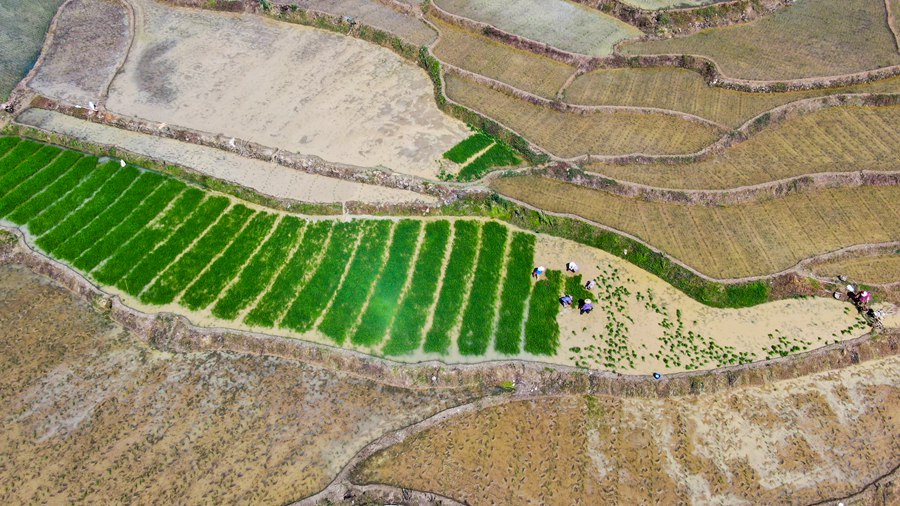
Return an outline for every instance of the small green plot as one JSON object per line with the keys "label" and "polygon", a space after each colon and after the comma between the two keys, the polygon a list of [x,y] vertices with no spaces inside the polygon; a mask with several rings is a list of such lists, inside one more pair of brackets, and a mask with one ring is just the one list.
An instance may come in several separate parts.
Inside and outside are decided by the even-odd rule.
{"label": "small green plot", "polygon": [[461,164],[466,162],[476,154],[480,152],[489,146],[494,142],[491,137],[481,132],[478,132],[462,141],[443,154],[443,158]]}
{"label": "small green plot", "polygon": [[525,316],[525,305],[531,291],[531,271],[533,267],[534,245],[534,235],[516,232],[511,242],[506,271],[506,277],[501,291],[498,323],[495,340],[495,350],[503,354],[512,355],[520,353],[522,345],[523,324]]}
{"label": "small green plot", "polygon": [[4,173],[0,180],[0,198],[17,189],[20,184],[21,184],[49,163],[62,152],[59,148],[49,146],[45,146],[26,159],[17,164],[17,165]]}
{"label": "small green plot", "polygon": [[489,222],[483,226],[481,246],[468,303],[462,320],[458,343],[459,352],[463,355],[482,355],[487,351],[493,332],[493,323],[496,310],[497,291],[501,281],[505,254],[506,239],[508,234],[506,227],[494,222]]}
{"label": "small green plot", "polygon": [[50,184],[55,181],[79,160],[83,155],[70,151],[66,151],[26,181],[0,199],[0,217],[6,216],[25,203]]}
{"label": "small green plot", "polygon": [[560,329],[556,319],[560,308],[559,299],[562,287],[561,272],[553,270],[547,270],[545,279],[541,279],[535,283],[531,296],[528,317],[525,328],[525,338],[524,351],[536,355],[555,355],[559,345]]}
{"label": "small green plot", "polygon": [[14,223],[20,225],[27,223],[69,192],[78,187],[83,179],[94,172],[96,168],[97,159],[93,157],[82,157],[63,175],[36,195],[9,214],[8,219]]}

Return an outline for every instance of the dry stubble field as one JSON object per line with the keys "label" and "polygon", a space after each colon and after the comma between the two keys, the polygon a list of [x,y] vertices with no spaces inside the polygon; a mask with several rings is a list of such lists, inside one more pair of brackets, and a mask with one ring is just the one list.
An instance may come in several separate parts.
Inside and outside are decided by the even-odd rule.
{"label": "dry stubble field", "polygon": [[[893,357],[760,387],[749,387],[721,393],[655,400],[584,396],[512,402],[450,419],[364,461],[354,478],[355,483],[382,483],[439,493],[470,504],[709,504],[732,503],[807,504],[852,494],[896,467],[900,450],[900,387],[896,380],[900,371],[900,359]],[[888,504],[897,499],[896,492],[886,490]]]}
{"label": "dry stubble field", "polygon": [[129,20],[126,7],[119,0],[76,0],[66,5],[59,16],[52,44],[39,71],[28,85],[43,95],[87,107],[89,100],[99,105],[101,97],[125,55],[129,42]]}
{"label": "dry stubble field", "polygon": [[900,239],[900,221],[889,218],[900,215],[900,186],[841,188],[798,193],[767,201],[729,206],[710,207],[640,201],[545,178],[519,176],[498,179],[491,185],[499,192],[545,210],[574,214],[636,236],[703,273],[716,278],[733,278],[770,274],[790,268],[803,259],[857,244],[889,242]]}
{"label": "dry stubble field", "polygon": [[446,75],[447,94],[452,100],[487,115],[514,130],[550,153],[563,158],[573,158],[589,154],[600,155],[622,155],[635,153],[654,154],[678,154],[695,152],[717,140],[722,133],[714,127],[667,114],[614,111],[604,111],[587,114],[566,113],[527,102],[468,80],[451,75]]}
{"label": "dry stubble field", "polygon": [[615,179],[658,187],[686,189],[726,189],[763,183],[802,175],[827,172],[882,171],[896,171],[900,165],[900,131],[896,128],[900,121],[900,107],[852,107],[827,108],[793,117],[783,122],[770,126],[746,140],[706,160],[694,163],[674,164],[626,164],[622,165],[595,163],[587,166],[588,170],[594,171]]}
{"label": "dry stubble field", "polygon": [[645,68],[600,69],[585,74],[575,79],[565,92],[565,101],[575,104],[592,105],[614,105],[662,108],[690,113],[735,128],[760,114],[787,103],[811,97],[841,93],[900,93],[900,77],[860,85],[820,90],[776,93],[748,93],[707,85],[702,76],[697,72],[685,69],[657,67]]}
{"label": "dry stubble field", "polygon": [[844,275],[848,276],[851,281],[857,281],[869,284],[887,284],[900,282],[900,248],[880,255],[841,258],[833,261],[825,262],[814,267],[812,271],[821,276],[836,278],[837,276]]}
{"label": "dry stubble field", "polygon": [[763,80],[779,80],[847,74],[900,64],[900,58],[892,34],[887,25],[885,3],[881,0],[798,0],[795,4],[747,24],[708,29],[686,37],[623,44],[620,48],[625,54],[688,54],[705,56],[714,60],[725,75],[736,78]]}
{"label": "dry stubble field", "polygon": [[472,398],[467,392],[410,391],[278,358],[216,352],[176,354],[154,350],[91,310],[66,291],[20,267],[0,265],[0,369],[0,501],[5,504],[94,502],[107,504],[240,503],[282,504],[305,497],[325,487],[352,454],[374,438]]}
{"label": "dry stubble field", "polygon": [[552,59],[521,50],[432,17],[430,20],[440,29],[440,40],[432,50],[439,59],[454,66],[498,80],[523,90],[548,98],[554,98],[567,79],[575,72],[575,68]]}
{"label": "dry stubble field", "polygon": [[138,36],[122,72],[114,79],[107,107],[114,112],[240,138],[291,151],[320,156],[326,160],[367,167],[382,165],[398,172],[434,178],[441,154],[467,136],[467,126],[441,113],[434,102],[432,85],[424,71],[391,51],[351,37],[255,16],[173,8],[147,0],[133,0],[136,9]]}

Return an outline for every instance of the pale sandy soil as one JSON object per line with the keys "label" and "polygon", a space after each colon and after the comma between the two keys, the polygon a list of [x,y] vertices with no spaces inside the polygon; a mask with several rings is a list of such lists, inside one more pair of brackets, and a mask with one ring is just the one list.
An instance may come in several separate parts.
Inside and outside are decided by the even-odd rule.
{"label": "pale sandy soil", "polygon": [[386,49],[349,37],[256,16],[171,8],[148,0],[131,0],[136,10],[137,38],[123,70],[113,82],[107,106],[111,111],[180,126],[242,138],[269,146],[321,157],[326,160],[367,167],[383,166],[396,171],[426,177],[435,177],[441,154],[469,134],[465,125],[441,113],[434,102],[432,84],[423,70]]}
{"label": "pale sandy soil", "polygon": [[409,391],[283,359],[231,353],[166,353],[147,346],[105,318],[94,313],[75,296],[20,267],[0,266],[0,425],[0,504],[286,504],[324,488],[349,458],[371,440],[447,408],[473,399],[469,392]]}
{"label": "pale sandy soil", "polygon": [[429,45],[437,38],[437,33],[420,19],[397,11],[378,0],[274,0],[276,4],[287,5],[297,4],[300,8],[342,16],[350,16],[362,23],[395,35],[416,46]]}
{"label": "pale sandy soil", "polygon": [[99,105],[101,97],[128,49],[130,29],[127,9],[119,0],[74,0],[60,12],[52,44],[39,70],[29,85],[43,95],[87,107],[89,101]]}
{"label": "pale sandy soil", "polygon": [[281,165],[243,157],[217,149],[120,129],[96,123],[88,122],[59,113],[31,108],[17,117],[17,122],[92,142],[117,146],[137,154],[185,166],[216,178],[239,184],[270,196],[300,201],[321,203],[355,201],[370,203],[383,203],[436,202],[436,198],[410,191],[351,182],[298,171]]}
{"label": "pale sandy soil", "polygon": [[[896,467],[900,448],[900,358],[892,357],[763,386],[670,399],[648,399],[580,396],[514,402],[458,416],[394,446],[364,462],[353,481],[357,483],[383,483],[442,494],[470,504],[587,504],[814,504],[824,500],[849,496]],[[883,490],[887,504],[896,504],[896,492]]]}
{"label": "pale sandy soil", "polygon": [[[676,311],[681,310],[685,333],[691,331],[713,339],[718,345],[734,347],[736,352],[755,352],[757,359],[766,359],[766,348],[778,343],[778,336],[786,336],[793,344],[805,340],[810,350],[835,341],[858,337],[869,331],[868,327],[858,326],[851,331],[841,334],[859,321],[848,303],[826,298],[786,299],[748,308],[722,309],[706,306],[690,298],[661,279],[633,265],[603,251],[566,240],[542,235],[536,246],[536,262],[548,268],[564,271],[566,262],[573,261],[578,264],[583,281],[599,277],[609,277],[616,268],[621,279],[611,284],[623,286],[632,293],[624,298],[626,308],[624,312],[614,308],[615,317],[625,324],[628,346],[645,360],[636,359],[633,367],[622,368],[625,373],[679,372],[685,367],[667,367],[659,360],[648,355],[660,349],[664,329],[660,326],[663,316],[645,305],[647,300],[636,300],[636,293],[646,296],[651,289],[655,304],[667,312],[669,321],[676,321]],[[562,310],[558,319],[561,329],[560,355],[553,361],[571,364],[579,354],[569,351],[571,347],[597,346],[611,334],[605,329],[609,320],[602,307],[602,300],[595,299],[595,311],[579,316],[577,309]],[[900,317],[893,313],[884,323],[890,327],[900,326]],[[633,319],[633,323],[623,318],[626,313]],[[625,345],[625,340],[620,337],[615,342]],[[589,361],[589,366],[596,367],[596,361]],[[705,368],[716,367],[709,363]]]}

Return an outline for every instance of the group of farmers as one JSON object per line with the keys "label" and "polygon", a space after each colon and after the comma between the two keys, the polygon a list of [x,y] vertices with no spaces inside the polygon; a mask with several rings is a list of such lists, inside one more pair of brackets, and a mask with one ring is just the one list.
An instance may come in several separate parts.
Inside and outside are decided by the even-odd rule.
{"label": "group of farmers", "polygon": [[[593,310],[593,305],[591,299],[580,299],[578,302],[579,313],[583,315],[589,313]],[[564,307],[569,307],[573,305],[574,300],[572,296],[568,294],[564,294],[559,300],[561,305]],[[566,272],[577,273],[580,267],[573,261],[566,263]],[[533,278],[538,278],[544,274],[545,270],[544,266],[539,266],[534,268],[532,275]],[[595,280],[590,280],[585,283],[585,289],[590,290],[596,286]]]}

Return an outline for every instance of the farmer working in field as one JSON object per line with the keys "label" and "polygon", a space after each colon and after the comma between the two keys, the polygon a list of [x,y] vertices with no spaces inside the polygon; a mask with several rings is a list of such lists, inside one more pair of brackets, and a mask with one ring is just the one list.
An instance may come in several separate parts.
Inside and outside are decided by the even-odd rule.
{"label": "farmer working in field", "polygon": [[563,307],[567,307],[571,306],[573,301],[573,297],[567,294],[560,298],[560,302]]}
{"label": "farmer working in field", "polygon": [[587,299],[583,300],[580,306],[580,314],[584,314],[589,313],[593,310],[593,306],[591,300]]}

